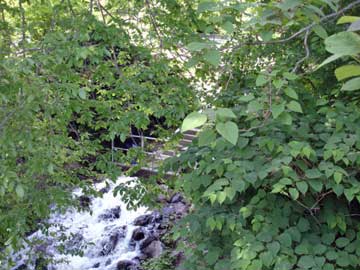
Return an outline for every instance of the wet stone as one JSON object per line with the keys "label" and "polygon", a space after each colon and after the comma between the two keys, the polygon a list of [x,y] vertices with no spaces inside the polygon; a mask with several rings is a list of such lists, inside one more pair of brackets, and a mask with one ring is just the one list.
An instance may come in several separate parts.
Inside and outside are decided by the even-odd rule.
{"label": "wet stone", "polygon": [[132,236],[132,240],[137,241],[139,241],[145,238],[145,234],[142,228],[136,228],[133,232]]}
{"label": "wet stone", "polygon": [[115,269],[120,270],[136,270],[138,269],[138,265],[134,261],[128,260],[122,260],[117,263],[117,268]]}
{"label": "wet stone", "polygon": [[94,268],[99,268],[100,266],[100,262],[99,262],[95,264],[91,267]]}
{"label": "wet stone", "polygon": [[105,213],[99,215],[99,220],[113,220],[118,219],[120,218],[121,210],[120,206],[118,206],[116,207],[105,211]]}

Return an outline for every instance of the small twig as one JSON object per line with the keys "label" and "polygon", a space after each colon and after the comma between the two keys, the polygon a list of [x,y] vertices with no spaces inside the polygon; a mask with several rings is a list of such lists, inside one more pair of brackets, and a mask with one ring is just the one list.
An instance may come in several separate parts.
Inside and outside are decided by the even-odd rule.
{"label": "small twig", "polygon": [[307,30],[305,34],[304,41],[305,52],[306,52],[305,56],[296,63],[295,66],[292,71],[294,73],[296,73],[301,64],[310,57],[310,50],[308,44],[308,38],[310,34],[310,30]]}
{"label": "small twig", "polygon": [[323,193],[320,197],[313,205],[310,209],[311,210],[313,210],[326,196],[332,193],[333,193],[332,189],[331,191],[329,191],[325,193]]}
{"label": "small twig", "polygon": [[237,45],[233,47],[234,50],[238,49],[243,46],[256,45],[261,45],[276,44],[285,43],[292,40],[296,38],[302,34],[312,29],[313,27],[326,21],[337,17],[341,15],[348,10],[349,10],[355,7],[360,4],[360,0],[357,0],[345,7],[338,11],[325,16],[321,18],[318,22],[314,22],[307,26],[301,29],[287,38],[283,39],[274,40],[263,42],[265,41],[248,42],[244,42]]}
{"label": "small twig", "polygon": [[158,36],[160,44],[160,48],[162,51],[163,47],[163,42],[162,38],[160,34],[160,30],[159,32],[154,15],[151,10],[151,6],[149,0],[145,0],[146,5],[149,11],[150,19],[156,34]]}

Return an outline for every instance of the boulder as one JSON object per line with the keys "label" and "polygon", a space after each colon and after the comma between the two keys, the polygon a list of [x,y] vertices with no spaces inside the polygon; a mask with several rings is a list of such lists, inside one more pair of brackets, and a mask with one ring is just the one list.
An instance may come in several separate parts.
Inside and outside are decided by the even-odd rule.
{"label": "boulder", "polygon": [[134,225],[137,226],[144,226],[148,225],[154,221],[153,215],[151,214],[145,214],[147,215],[143,215],[138,217],[134,220]]}
{"label": "boulder", "polygon": [[154,241],[159,240],[157,239],[159,238],[154,235],[149,235],[146,239],[141,242],[140,246],[140,250],[143,250],[144,249]]}
{"label": "boulder", "polygon": [[112,221],[113,220],[118,219],[120,218],[121,210],[120,206],[117,206],[117,207],[107,210],[102,214],[99,215],[99,220],[108,220]]}
{"label": "boulder", "polygon": [[145,238],[145,234],[142,228],[140,227],[138,228],[136,228],[133,232],[132,237],[131,239],[135,241],[139,241]]}
{"label": "boulder", "polygon": [[89,208],[91,203],[91,201],[90,197],[89,197],[85,195],[81,195],[78,199],[79,199],[80,206],[83,208]]}
{"label": "boulder", "polygon": [[91,267],[94,268],[99,268],[100,266],[100,262],[96,263]]}
{"label": "boulder", "polygon": [[142,250],[142,253],[148,257],[149,258],[157,258],[162,254],[163,250],[163,245],[161,241],[158,240],[154,240],[156,241],[153,241]]}
{"label": "boulder", "polygon": [[102,256],[106,256],[111,253],[113,252],[117,245],[119,240],[120,239],[126,236],[123,230],[115,230],[109,237],[106,241],[103,241],[102,248],[102,249],[99,255]]}
{"label": "boulder", "polygon": [[122,260],[117,263],[117,268],[115,269],[120,270],[137,270],[138,268],[138,264],[136,262],[129,260]]}
{"label": "boulder", "polygon": [[169,203],[174,203],[183,202],[184,200],[183,196],[179,193],[176,193],[170,198]]}

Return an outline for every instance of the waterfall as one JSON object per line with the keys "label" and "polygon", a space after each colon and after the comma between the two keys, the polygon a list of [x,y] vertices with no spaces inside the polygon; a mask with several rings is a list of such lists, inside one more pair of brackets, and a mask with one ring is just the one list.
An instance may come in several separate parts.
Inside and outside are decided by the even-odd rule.
{"label": "waterfall", "polygon": [[[91,198],[87,201],[90,211],[79,211],[74,208],[69,208],[65,214],[56,213],[52,214],[48,221],[51,225],[47,234],[38,231],[29,236],[30,242],[39,239],[43,242],[31,250],[27,247],[13,256],[17,266],[11,269],[16,270],[25,269],[34,270],[40,259],[33,255],[37,252],[43,252],[44,256],[56,262],[48,264],[42,269],[53,270],[75,270],[98,269],[117,269],[118,261],[133,260],[140,255],[139,242],[134,241],[133,236],[134,230],[139,227],[134,225],[134,220],[139,217],[147,213],[147,209],[142,207],[134,211],[126,209],[126,206],[119,196],[114,197],[113,192],[115,187],[120,184],[130,180],[130,177],[120,177],[115,183],[111,182],[109,188],[106,188],[105,182],[96,184],[96,189],[103,192],[103,196]],[[74,197],[80,197],[83,195],[79,189],[73,192]],[[59,247],[62,247],[66,254],[59,251]],[[78,253],[83,251],[83,255]]]}

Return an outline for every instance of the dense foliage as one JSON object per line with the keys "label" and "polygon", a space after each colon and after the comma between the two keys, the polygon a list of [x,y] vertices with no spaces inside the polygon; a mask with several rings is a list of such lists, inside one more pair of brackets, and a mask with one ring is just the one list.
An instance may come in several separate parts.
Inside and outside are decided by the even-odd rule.
{"label": "dense foliage", "polygon": [[[360,265],[359,181],[360,149],[359,137],[360,133],[359,81],[358,74],[360,36],[356,33],[360,17],[350,16],[339,18],[344,13],[357,15],[359,2],[354,1],[294,1],[288,0],[263,3],[226,3],[218,1],[201,2],[197,8],[199,18],[209,20],[204,26],[205,34],[187,45],[192,54],[198,74],[215,85],[214,91],[207,92],[212,108],[189,114],[182,125],[183,130],[202,126],[198,139],[186,153],[169,162],[168,166],[185,172],[176,184],[193,202],[195,210],[183,221],[177,235],[186,237],[184,248],[187,259],[184,269],[273,269],[277,270],[300,269],[358,269]],[[208,67],[207,62],[215,67],[219,78],[213,79],[214,69]]]}
{"label": "dense foliage", "polygon": [[[0,143],[1,147],[0,158],[0,248],[17,245],[25,233],[33,229],[34,221],[46,217],[50,213],[49,204],[64,208],[69,203],[67,189],[76,186],[87,188],[90,179],[100,172],[114,178],[119,171],[111,159],[126,161],[120,152],[112,156],[108,143],[115,138],[125,140],[131,128],[146,129],[154,118],[164,121],[158,128],[160,136],[167,136],[166,128],[179,126],[183,118],[182,130],[201,128],[199,136],[185,153],[167,162],[164,168],[181,172],[174,185],[184,193],[193,205],[190,215],[181,222],[176,234],[184,239],[185,269],[238,269],[259,270],[320,269],[327,270],[360,268],[360,187],[359,182],[360,148],[359,65],[360,48],[359,23],[360,1],[336,0],[190,1],[186,0],[102,1],[43,1],[0,1],[0,61]],[[198,111],[195,95],[202,101],[202,110]]]}

